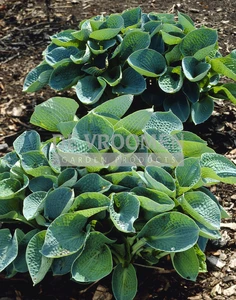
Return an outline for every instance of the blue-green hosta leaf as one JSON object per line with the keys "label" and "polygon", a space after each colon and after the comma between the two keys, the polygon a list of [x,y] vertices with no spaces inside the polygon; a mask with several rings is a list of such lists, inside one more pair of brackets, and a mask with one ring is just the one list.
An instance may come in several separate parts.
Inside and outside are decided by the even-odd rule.
{"label": "blue-green hosta leaf", "polygon": [[153,188],[165,193],[169,196],[172,197],[174,196],[176,192],[176,188],[175,183],[171,175],[166,171],[163,168],[155,166],[156,167],[149,166],[145,168],[145,172],[144,173],[145,177],[148,182],[148,187]]}
{"label": "blue-green hosta leaf", "polygon": [[107,206],[107,208],[110,204],[110,199],[106,196],[99,192],[88,192],[81,194],[75,198],[73,203],[71,207],[70,208],[69,212],[71,212],[88,209],[91,208],[102,207]]}
{"label": "blue-green hosta leaf", "polygon": [[112,277],[112,289],[114,296],[116,300],[133,300],[137,292],[138,283],[137,278],[136,271],[133,265],[129,264],[127,267],[123,267],[121,263],[119,263],[114,269]]}
{"label": "blue-green hosta leaf", "polygon": [[0,219],[3,220],[12,214],[12,216],[16,216],[17,218],[18,214],[22,211],[22,201],[19,197],[19,199],[12,198],[12,199],[1,200],[0,211]]}
{"label": "blue-green hosta leaf", "polygon": [[191,248],[197,242],[199,234],[199,229],[195,222],[191,218],[184,214],[177,212],[168,212],[159,215],[153,218],[149,221],[146,224],[138,234],[137,238],[144,238],[147,244],[152,247],[158,250],[169,252],[181,252]]}
{"label": "blue-green hosta leaf", "polygon": [[159,86],[164,92],[169,93],[175,93],[179,91],[182,87],[183,83],[183,74],[180,66],[176,67],[168,67],[166,73],[159,77],[158,82]]}
{"label": "blue-green hosta leaf", "polygon": [[209,93],[212,97],[217,98],[223,99],[227,99],[236,104],[236,84],[234,83],[228,83],[221,85],[217,86],[213,86],[209,91]]}
{"label": "blue-green hosta leaf", "polygon": [[200,92],[200,88],[198,84],[197,83],[186,80],[183,85],[182,90],[183,92],[186,96],[188,100],[192,103],[194,103],[198,101],[199,100]]}
{"label": "blue-green hosta leaf", "polygon": [[76,30],[67,29],[69,30],[65,30],[53,35],[50,37],[53,43],[57,45],[57,46],[61,46],[66,47],[73,46],[77,47],[79,45],[79,41],[73,36],[73,34],[75,31]]}
{"label": "blue-green hosta leaf", "polygon": [[166,98],[163,103],[163,104],[165,111],[171,110],[182,122],[186,122],[189,117],[190,113],[190,106],[188,101],[185,95],[181,91],[179,92],[174,94],[173,97]]}
{"label": "blue-green hosta leaf", "polygon": [[169,66],[172,63],[180,60],[182,56],[182,54],[180,50],[180,44],[177,44],[177,45],[173,47],[173,49],[166,53],[165,56],[166,60]]}
{"label": "blue-green hosta leaf", "polygon": [[109,121],[108,121],[103,117],[93,112],[92,112],[80,119],[77,124],[74,128],[72,133],[72,137],[87,141],[89,143],[95,146],[98,150],[109,148],[108,144],[114,132],[113,127]]}
{"label": "blue-green hosta leaf", "polygon": [[163,24],[167,23],[167,25],[175,23],[174,16],[173,14],[167,13],[160,13],[152,12],[148,14],[148,17],[152,20],[161,20]]}
{"label": "blue-green hosta leaf", "polygon": [[70,255],[76,253],[84,244],[87,238],[87,234],[84,229],[87,222],[87,218],[81,214],[77,213],[68,213],[61,215],[54,220],[50,225],[47,230],[45,240],[41,252],[45,256],[51,258],[56,258]]}
{"label": "blue-green hosta leaf", "polygon": [[57,127],[60,133],[66,138],[68,138],[71,134],[73,129],[77,123],[77,121],[67,121],[63,122],[59,122],[61,123],[57,124]]}
{"label": "blue-green hosta leaf", "polygon": [[186,158],[179,164],[175,170],[175,175],[179,185],[178,188],[178,193],[179,195],[189,190],[196,185],[201,178],[201,170],[200,163],[199,159],[195,158]]}
{"label": "blue-green hosta leaf", "polygon": [[203,154],[202,154],[200,163],[202,168],[202,176],[206,182],[217,181],[219,181],[231,184],[235,184],[236,182],[236,166],[228,159],[222,155],[214,153],[205,153]]}
{"label": "blue-green hosta leaf", "polygon": [[13,237],[12,236],[9,229],[1,229],[0,232],[0,258],[1,256],[0,265],[0,272],[2,272],[16,257],[18,253],[18,244],[17,231],[16,229],[15,233]]}
{"label": "blue-green hosta leaf", "polygon": [[17,154],[19,155],[26,152],[34,150],[40,150],[40,138],[39,134],[35,131],[33,130],[29,130],[31,131],[26,131],[24,132],[18,137],[16,139],[13,143],[13,146]]}
{"label": "blue-green hosta leaf", "polygon": [[58,186],[66,187],[70,187],[70,188],[77,182],[78,178],[78,174],[76,170],[72,168],[68,168],[64,170],[63,170],[58,177]]}
{"label": "blue-green hosta leaf", "polygon": [[201,29],[196,29],[188,33],[185,38],[184,37],[182,41],[180,44],[180,49],[181,53],[185,56],[194,56],[197,60],[201,60],[205,59],[206,56],[209,55],[212,50],[214,50],[218,38],[217,33],[217,31],[212,29],[206,28],[199,28]]}
{"label": "blue-green hosta leaf", "polygon": [[42,255],[40,251],[41,251],[44,242],[46,231],[41,231],[33,236],[29,242],[26,251],[26,260],[30,275],[32,280],[34,284],[35,285],[41,281],[45,276],[49,270],[53,261],[53,259],[52,258],[48,258]]}
{"label": "blue-green hosta leaf", "polygon": [[67,48],[62,47],[58,47],[53,50],[47,54],[45,55],[45,59],[48,64],[54,68],[60,65],[61,63],[71,61],[70,58],[71,55],[76,55],[79,51],[79,49],[75,47],[72,46]]}
{"label": "blue-green hosta leaf", "polygon": [[176,33],[183,34],[182,31],[182,30],[181,26],[176,26],[179,25],[174,23],[174,22],[164,22],[162,25],[162,30],[167,33]]}
{"label": "blue-green hosta leaf", "polygon": [[50,192],[46,195],[46,199],[44,201],[44,217],[50,220],[54,220],[55,219],[62,214],[68,212],[68,211],[71,206],[74,199],[74,191],[67,187],[60,187],[55,189],[55,190]]}
{"label": "blue-green hosta leaf", "polygon": [[84,74],[85,73],[81,70],[81,66],[73,63],[74,62],[66,62],[68,61],[61,63],[60,65],[55,68],[50,77],[49,84],[50,87],[54,89],[59,91],[70,88],[71,87],[76,84],[80,77],[81,78]]}
{"label": "blue-green hosta leaf", "polygon": [[[144,31],[149,32],[151,37],[152,37],[152,40],[154,36],[156,37],[160,37],[162,39],[161,35],[158,34],[162,27],[161,25],[162,25],[161,21],[153,20],[149,20],[151,21],[148,21],[143,25]],[[148,48],[155,49],[151,46],[153,46],[151,41],[150,47]],[[160,52],[159,50],[158,52]]]}
{"label": "blue-green hosta leaf", "polygon": [[18,272],[23,273],[28,272],[28,267],[26,261],[26,249],[28,244],[30,240],[38,231],[38,229],[36,229],[29,231],[25,236],[23,233],[22,238],[19,242],[18,249],[18,254],[16,258],[13,263],[14,267],[14,269]]}
{"label": "blue-green hosta leaf", "polygon": [[135,227],[134,229],[133,224],[138,217],[139,213],[139,208],[140,204],[137,198],[133,195],[127,192],[123,192],[116,194],[112,194],[111,199],[111,203],[109,208],[110,214],[111,219],[115,226],[119,231],[126,232],[135,232]]}
{"label": "blue-green hosta leaf", "polygon": [[29,189],[32,191],[30,192],[44,191],[46,192],[50,190],[57,181],[57,178],[53,176],[38,176],[40,177],[36,177],[30,180],[29,185]]}
{"label": "blue-green hosta leaf", "polygon": [[[165,52],[165,45],[161,35],[159,35],[158,33],[156,34],[151,34],[152,37],[151,42],[149,48],[150,49],[152,49],[162,54]],[[156,31],[154,29],[154,32],[153,33]],[[155,29],[158,30],[158,29],[159,28]]]}
{"label": "blue-green hosta leaf", "polygon": [[225,57],[221,57],[213,59],[210,62],[212,68],[215,72],[223,75],[226,76],[231,79],[236,80],[236,58],[232,57],[229,55]]}
{"label": "blue-green hosta leaf", "polygon": [[42,103],[36,106],[34,111],[31,117],[30,122],[35,125],[43,128],[50,131],[54,131],[58,132],[59,130],[57,126],[62,122],[73,121],[76,112],[79,106],[76,101],[70,98],[60,97],[53,97]]}
{"label": "blue-green hosta leaf", "polygon": [[95,173],[90,173],[80,178],[74,186],[75,193],[78,194],[86,192],[99,192],[103,193],[107,191],[108,191],[112,184],[108,181],[101,177],[99,174]]}
{"label": "blue-green hosta leaf", "polygon": [[74,262],[71,269],[72,277],[75,281],[82,282],[91,282],[99,280],[111,273],[113,267],[112,254],[109,248],[106,244],[113,242],[100,232],[95,231],[90,233],[83,251]]}
{"label": "blue-green hosta leaf", "polygon": [[22,154],[21,164],[24,171],[28,174],[34,177],[36,177],[46,175],[54,175],[54,173],[49,164],[46,158],[40,151],[35,150],[33,151],[32,151],[25,153]]}
{"label": "blue-green hosta leaf", "polygon": [[110,40],[105,40],[97,41],[89,40],[88,42],[88,46],[93,54],[98,55],[107,52],[109,48],[113,47],[116,43],[116,39],[112,39]]}
{"label": "blue-green hosta leaf", "polygon": [[59,258],[55,258],[53,261],[52,266],[51,265],[52,271],[54,276],[61,275],[59,276],[64,275],[71,272],[72,265],[75,260],[78,256],[81,250],[79,250],[79,251],[71,255]]}
{"label": "blue-green hosta leaf", "polygon": [[195,58],[193,57],[187,56],[183,58],[182,62],[182,66],[184,74],[187,78],[189,81],[194,82],[202,80],[207,74],[211,68],[211,65],[207,63],[199,61]]}
{"label": "blue-green hosta leaf", "polygon": [[116,99],[109,100],[103,103],[96,107],[93,111],[97,114],[101,115],[105,117],[117,118],[121,118],[127,111],[131,105],[133,101],[133,95],[124,95],[122,96],[114,98]]}
{"label": "blue-green hosta leaf", "polygon": [[78,48],[78,52],[74,54],[72,54],[70,55],[70,59],[76,64],[83,64],[89,61],[91,54],[88,46],[86,44],[86,46],[85,50],[79,50]]}
{"label": "blue-green hosta leaf", "polygon": [[152,217],[158,214],[158,213],[162,213],[171,210],[175,207],[175,204],[173,200],[166,194],[162,192],[157,190],[140,187],[137,187],[131,190],[137,195],[137,197],[140,202],[140,206],[144,209],[146,213],[150,220],[150,216]]}
{"label": "blue-green hosta leaf", "polygon": [[127,61],[132,68],[142,75],[150,77],[157,77],[163,74],[166,70],[166,62],[163,56],[158,52],[154,50],[150,49],[141,49],[134,52],[128,57]]}
{"label": "blue-green hosta leaf", "polygon": [[178,21],[182,26],[184,29],[184,33],[188,34],[187,33],[194,30],[195,28],[194,23],[191,18],[187,15],[183,13],[179,12],[178,13]]}
{"label": "blue-green hosta leaf", "polygon": [[49,81],[49,79],[53,70],[53,68],[47,64],[46,63],[42,63],[35,68],[29,72],[25,79],[23,87],[23,91],[26,92],[35,92],[39,90],[45,86]]}
{"label": "blue-green hosta leaf", "polygon": [[150,119],[152,114],[152,111],[150,110],[140,110],[128,115],[119,121],[115,124],[115,129],[121,128],[122,127],[124,128],[133,134],[140,134],[144,131],[143,130]]}
{"label": "blue-green hosta leaf", "polygon": [[114,68],[110,69],[109,69],[104,73],[101,76],[102,79],[110,86],[115,86],[120,83],[120,82],[122,78],[122,73],[121,66],[115,66]]}
{"label": "blue-green hosta leaf", "polygon": [[113,149],[114,152],[118,152],[126,154],[129,153],[134,153],[137,149],[139,145],[139,139],[137,140],[135,136],[130,132],[126,129],[122,127],[120,127],[114,131],[114,134],[112,138],[111,145]]}
{"label": "blue-green hosta leaf", "polygon": [[13,152],[10,152],[3,156],[0,160],[0,171],[2,172],[6,172],[10,171],[10,170],[19,160],[19,158],[16,152],[15,151],[11,151]]}
{"label": "blue-green hosta leaf", "polygon": [[106,87],[106,83],[103,79],[99,77],[97,78],[93,76],[85,76],[85,77],[79,80],[76,86],[76,92],[77,96],[82,103],[87,104],[93,104],[97,102],[99,100],[103,93]]}
{"label": "blue-green hosta leaf", "polygon": [[192,103],[191,108],[191,115],[192,119],[195,124],[199,124],[205,122],[212,114],[214,107],[214,102],[212,97],[207,96],[194,103]]}
{"label": "blue-green hosta leaf", "polygon": [[199,271],[199,261],[194,249],[194,247],[191,248],[185,251],[177,253],[172,253],[171,256],[172,263],[176,271],[179,275],[185,279],[193,281],[196,281]]}
{"label": "blue-green hosta leaf", "polygon": [[218,230],[213,230],[208,228],[201,223],[195,220],[195,221],[198,226],[200,230],[199,235],[202,237],[209,239],[220,239],[221,237],[220,231]]}
{"label": "blue-green hosta leaf", "polygon": [[23,205],[23,214],[26,219],[27,220],[31,220],[36,218],[43,210],[45,201],[47,194],[47,192],[43,191],[37,191],[33,193],[28,195],[24,200]]}
{"label": "blue-green hosta leaf", "polygon": [[129,56],[131,54],[137,50],[147,48],[150,44],[151,39],[150,38],[149,33],[140,31],[141,30],[136,30],[134,29],[126,34],[121,44],[120,55],[121,59],[125,61]]}
{"label": "blue-green hosta leaf", "polygon": [[130,27],[134,27],[140,22],[141,18],[141,16],[142,12],[140,7],[135,7],[137,8],[134,8],[123,11],[121,15],[124,20],[124,26],[126,29]]}
{"label": "blue-green hosta leaf", "polygon": [[130,188],[133,188],[139,185],[139,176],[135,176],[133,173],[133,172],[126,171],[122,172],[117,172],[109,174],[108,174],[104,177],[111,182],[114,184],[112,185],[117,185]]}
{"label": "blue-green hosta leaf", "polygon": [[170,45],[174,45],[178,44],[182,41],[182,37],[184,37],[184,34],[176,34],[176,32],[169,32],[169,33],[164,31],[164,30],[159,31],[161,32],[162,38],[165,43],[165,44]]}
{"label": "blue-green hosta leaf", "polygon": [[209,229],[213,230],[217,230],[220,229],[220,225],[221,215],[220,210],[218,206],[209,196],[204,193],[200,191],[195,191],[193,192],[188,192],[181,196],[178,200],[183,209],[191,216],[199,222],[201,223]]}
{"label": "blue-green hosta leaf", "polygon": [[13,198],[17,196],[21,196],[21,194],[29,184],[29,180],[27,176],[25,175],[24,174],[23,180],[23,184],[17,179],[13,177],[7,178],[4,179],[0,181],[0,200],[12,199]]}
{"label": "blue-green hosta leaf", "polygon": [[167,111],[169,112],[154,112],[145,127],[145,130],[150,129],[154,129],[158,131],[158,132],[162,132],[168,134],[170,134],[175,131],[179,131],[183,130],[183,125],[181,121],[172,111]]}

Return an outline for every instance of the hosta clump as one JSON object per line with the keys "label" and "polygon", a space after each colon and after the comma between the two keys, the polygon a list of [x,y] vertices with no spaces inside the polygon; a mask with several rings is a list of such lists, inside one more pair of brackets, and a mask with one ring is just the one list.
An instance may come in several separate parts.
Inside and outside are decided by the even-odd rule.
{"label": "hosta clump", "polygon": [[[169,256],[176,271],[185,279],[195,280],[199,272],[206,272],[204,249],[208,239],[219,239],[220,219],[228,216],[212,193],[205,187],[219,182],[236,183],[236,168],[234,164],[208,147],[205,142],[193,133],[184,131],[181,120],[171,112],[154,112],[150,110],[139,110],[124,117],[132,103],[133,96],[127,95],[104,102],[79,120],[75,115],[78,105],[74,100],[57,97],[52,98],[36,107],[31,119],[38,125],[50,131],[62,133],[52,139],[42,142],[37,131],[26,131],[14,141],[14,151],[7,154],[0,160],[0,220],[4,223],[0,233],[0,269],[10,277],[18,273],[29,272],[34,284],[39,283],[49,271],[56,275],[71,274],[72,279],[80,283],[88,283],[99,280],[112,273],[112,288],[115,299],[133,299],[137,290],[136,268],[140,266],[157,265],[163,257]],[[9,231],[7,222],[13,223]]]}
{"label": "hosta clump", "polygon": [[112,14],[108,16],[97,16],[80,22],[79,30],[66,30],[51,36],[51,43],[43,53],[43,61],[27,75],[24,85],[24,91],[35,92],[48,84],[52,88],[60,91],[74,87],[79,100],[86,105],[96,105],[114,97],[126,94],[132,94],[137,97],[134,107],[154,106],[155,110],[171,110],[184,122],[190,119],[196,124],[204,122],[212,114],[215,98],[228,99],[236,104],[236,83],[220,83],[220,76],[223,75],[236,81],[236,55],[235,51],[223,58],[219,51],[217,31],[203,26],[197,29],[189,16],[179,12],[177,20],[173,14],[159,13],[143,13],[139,7],[117,14]]}

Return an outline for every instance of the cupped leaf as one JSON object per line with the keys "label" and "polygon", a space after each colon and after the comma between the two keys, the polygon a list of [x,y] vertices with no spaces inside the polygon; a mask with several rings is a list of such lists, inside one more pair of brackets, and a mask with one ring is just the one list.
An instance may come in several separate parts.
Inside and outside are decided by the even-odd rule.
{"label": "cupped leaf", "polygon": [[22,182],[15,178],[10,176],[9,178],[2,179],[0,182],[0,200],[12,199],[13,198],[17,196],[22,196],[26,187],[28,186],[29,182],[29,178],[25,175],[23,175],[23,182]]}
{"label": "cupped leaf", "polygon": [[89,35],[91,32],[92,31],[91,28],[87,28],[89,27],[85,28],[84,28],[80,30],[72,32],[71,34],[78,40],[81,41],[87,41],[89,39]]}
{"label": "cupped leaf", "polygon": [[34,111],[31,117],[30,122],[35,125],[43,128],[50,131],[54,131],[58,132],[59,130],[57,126],[62,122],[73,121],[76,112],[79,106],[76,101],[70,98],[62,97],[53,97],[42,103],[36,106]]}
{"label": "cupped leaf", "polygon": [[214,107],[214,102],[212,97],[206,96],[205,97],[194,103],[192,103],[191,108],[191,116],[194,123],[195,124],[199,124],[205,122],[212,114]]}
{"label": "cupped leaf", "polygon": [[113,149],[113,150],[118,151],[125,154],[132,153],[136,151],[139,145],[139,140],[137,140],[135,136],[125,128],[122,127],[115,130],[113,136],[112,135],[111,145]]}
{"label": "cupped leaf", "polygon": [[178,92],[182,87],[183,83],[183,74],[180,66],[176,67],[168,67],[166,72],[164,73],[166,74],[161,75],[158,80],[159,87],[165,92],[170,94]]}
{"label": "cupped leaf", "polygon": [[111,203],[109,209],[111,219],[115,226],[119,231],[126,232],[135,232],[135,229],[133,225],[134,221],[138,218],[139,212],[139,207],[140,205],[138,199],[133,195],[127,192],[124,192],[116,194],[112,194],[111,199]]}
{"label": "cupped leaf", "polygon": [[144,77],[140,74],[130,67],[126,69],[125,69],[122,74],[122,78],[118,85],[114,86],[112,90],[113,93],[120,95],[125,94],[129,94],[138,95],[142,93],[146,88],[146,83]]}
{"label": "cupped leaf", "polygon": [[92,208],[108,206],[110,205],[110,199],[106,196],[99,192],[86,192],[79,195],[79,196],[75,198],[73,203],[71,207],[70,208],[69,212],[77,211]]}
{"label": "cupped leaf", "polygon": [[153,218],[149,221],[146,224],[138,234],[138,238],[144,238],[144,239],[148,245],[158,250],[169,252],[181,252],[189,249],[196,244],[199,234],[199,229],[195,222],[188,216],[178,212],[168,212],[159,215]]}
{"label": "cupped leaf", "polygon": [[168,134],[170,134],[175,131],[179,131],[183,130],[183,125],[181,121],[172,111],[167,111],[169,112],[154,112],[151,117],[149,121],[147,123],[145,127],[145,130],[152,129],[154,129],[158,131],[158,132],[162,132]]}
{"label": "cupped leaf", "polygon": [[191,216],[209,229],[214,230],[218,230],[220,227],[221,214],[218,206],[209,196],[204,193],[200,191],[195,191],[193,192],[189,192],[185,193],[182,197],[178,198],[178,200],[183,209]]}
{"label": "cupped leaf", "polygon": [[197,83],[186,80],[185,79],[182,90],[183,92],[186,96],[188,100],[192,103],[194,103],[198,101],[200,96],[200,88],[198,84]]}
{"label": "cupped leaf", "polygon": [[93,54],[98,55],[107,52],[109,48],[113,47],[116,43],[116,39],[113,39],[109,40],[104,40],[98,41],[90,40],[88,41],[88,45],[90,49]]}
{"label": "cupped leaf", "polygon": [[55,219],[60,215],[67,212],[72,204],[72,203],[74,199],[74,194],[72,190],[70,188],[66,187],[60,187],[50,192],[46,195],[46,197],[44,205],[44,217],[50,220],[54,220]]}
{"label": "cupped leaf", "polygon": [[89,61],[89,60],[91,56],[91,54],[88,46],[86,44],[86,46],[85,50],[79,50],[75,53],[70,55],[70,59],[76,64],[83,64]]}
{"label": "cupped leaf", "polygon": [[211,65],[205,62],[200,61],[200,63],[196,58],[187,56],[188,57],[184,57],[182,61],[182,66],[184,74],[187,78],[189,81],[194,82],[202,80],[207,74],[211,68]]}
{"label": "cupped leaf", "polygon": [[56,177],[52,176],[38,176],[40,177],[36,177],[30,180],[29,184],[29,188],[32,192],[43,191],[47,192],[48,191],[52,188],[57,179]]}
{"label": "cupped leaf", "polygon": [[124,20],[124,27],[126,28],[130,27],[134,27],[140,22],[141,18],[141,16],[142,12],[140,7],[135,7],[137,8],[128,9],[124,11],[123,11],[121,15]]}
{"label": "cupped leaf", "polygon": [[231,184],[235,184],[236,182],[236,167],[232,162],[222,155],[214,153],[203,153],[201,157],[201,161],[200,162],[202,169],[202,176],[206,182],[217,181],[219,181]]}
{"label": "cupped leaf", "polygon": [[16,257],[18,253],[18,246],[17,231],[16,229],[15,233],[13,237],[12,236],[9,229],[1,229],[0,232],[0,258],[1,256],[0,265],[0,272],[2,272]]}
{"label": "cupped leaf", "polygon": [[44,242],[46,231],[41,231],[33,236],[29,242],[26,251],[26,260],[30,275],[32,280],[34,284],[35,285],[41,281],[45,276],[49,270],[54,259],[45,257],[40,253]]}
{"label": "cupped leaf", "polygon": [[185,251],[177,253],[172,253],[171,256],[172,263],[176,271],[179,275],[185,279],[193,281],[196,281],[199,271],[199,261],[197,256],[193,247]]}
{"label": "cupped leaf", "polygon": [[78,178],[78,174],[76,170],[72,168],[68,168],[64,170],[63,170],[58,177],[58,186],[67,187],[71,187],[76,183]]}
{"label": "cupped leaf", "polygon": [[122,127],[124,128],[133,134],[140,134],[144,131],[143,130],[150,119],[152,114],[152,111],[150,110],[140,110],[128,115],[119,121],[115,124],[115,129],[121,128]]}
{"label": "cupped leaf", "polygon": [[91,173],[84,176],[80,179],[77,182],[73,187],[74,189],[76,194],[88,192],[99,192],[103,193],[107,191],[108,191],[112,184],[108,181],[101,177],[99,174],[95,173]]}
{"label": "cupped leaf", "polygon": [[24,200],[23,205],[23,214],[26,219],[26,220],[30,220],[34,219],[43,211],[44,205],[45,200],[47,195],[47,192],[43,191],[37,191],[33,193],[28,195]]}
{"label": "cupped leaf", "polygon": [[161,32],[162,38],[165,43],[165,44],[170,45],[174,45],[179,44],[182,40],[182,39],[184,36],[184,34],[181,34],[177,32],[177,35],[176,32],[169,32],[169,33],[164,31],[164,30],[159,31]]}
{"label": "cupped leaf", "polygon": [[165,111],[171,110],[182,122],[186,122],[189,117],[190,113],[190,106],[188,101],[186,97],[182,91],[178,91],[180,92],[174,94],[173,97],[166,98],[163,103],[163,104]]}
{"label": "cupped leaf", "polygon": [[53,68],[47,64],[46,63],[42,63],[35,68],[29,72],[25,79],[23,87],[23,91],[26,92],[35,92],[39,90],[45,86],[49,81],[49,79],[53,70]]}
{"label": "cupped leaf", "polygon": [[180,50],[180,44],[177,44],[177,45],[173,47],[170,51],[165,54],[165,57],[167,61],[168,65],[170,65],[170,64],[178,61],[181,60],[182,56],[182,54]]}
{"label": "cupped leaf", "polygon": [[40,151],[34,150],[35,151],[31,151],[22,154],[21,164],[24,171],[28,174],[34,177],[36,177],[46,175],[54,175],[54,173],[50,166],[49,165],[48,161],[44,155]]}
{"label": "cupped leaf", "polygon": [[50,37],[53,43],[57,45],[57,46],[61,46],[66,47],[73,46],[77,47],[79,45],[79,41],[73,36],[73,34],[75,31],[76,30],[67,29],[69,30],[65,30],[53,35],[53,36]]}
{"label": "cupped leaf", "polygon": [[50,87],[54,89],[59,91],[70,88],[71,87],[77,83],[78,79],[82,77],[84,73],[81,69],[80,65],[75,64],[72,62],[68,62],[66,61],[55,68],[50,77],[49,83]]}
{"label": "cupped leaf", "polygon": [[93,104],[97,102],[99,100],[103,93],[106,87],[106,82],[101,78],[97,78],[93,76],[85,76],[85,77],[79,80],[76,86],[76,93],[80,101],[85,104]]}
{"label": "cupped leaf", "polygon": [[193,56],[198,60],[206,59],[205,58],[206,56],[210,54],[210,52],[214,50],[218,38],[217,33],[217,31],[212,29],[206,28],[199,28],[201,29],[196,29],[188,33],[185,37],[180,44],[180,49],[181,53],[185,56]]}
{"label": "cupped leaf", "polygon": [[133,265],[131,264],[125,267],[124,268],[120,262],[114,269],[112,276],[112,289],[114,296],[116,300],[133,300],[137,292],[137,284],[138,286],[136,271]]}
{"label": "cupped leaf", "polygon": [[71,134],[73,129],[77,123],[77,121],[67,121],[63,122],[59,122],[61,123],[57,124],[57,127],[60,133],[66,138],[68,138]]}
{"label": "cupped leaf", "polygon": [[29,130],[31,131],[26,131],[22,133],[19,137],[17,137],[13,143],[13,146],[17,154],[19,155],[26,152],[34,150],[40,150],[40,138],[39,134],[35,131],[33,130]]}
{"label": "cupped leaf", "polygon": [[87,235],[84,229],[87,222],[87,217],[77,213],[67,213],[62,215],[61,215],[54,220],[50,225],[47,230],[44,243],[41,252],[43,255],[49,258],[56,258],[66,256],[73,254],[79,250],[84,245]]}
{"label": "cupped leaf", "polygon": [[93,231],[89,236],[83,251],[74,262],[71,269],[72,277],[75,281],[82,282],[91,282],[99,280],[111,273],[113,266],[112,255],[111,251],[105,243],[111,243],[112,241],[106,237],[106,236],[99,232]]}
{"label": "cupped leaf", "polygon": [[139,73],[139,74],[150,77],[157,77],[163,74],[166,70],[166,62],[163,56],[158,52],[154,50],[150,49],[142,49],[134,52],[128,57],[127,61],[131,67]]}
{"label": "cupped leaf", "polygon": [[45,55],[45,59],[48,64],[54,68],[61,64],[61,63],[71,61],[70,58],[71,55],[77,55],[79,51],[79,49],[75,47],[72,46],[67,48],[62,47],[58,47],[54,49]]}
{"label": "cupped leaf", "polygon": [[139,30],[135,30],[135,29],[126,34],[121,44],[120,55],[121,59],[125,61],[129,56],[131,54],[137,50],[147,48],[150,44],[150,37],[148,33],[147,32],[143,32]]}
{"label": "cupped leaf", "polygon": [[180,163],[175,170],[175,175],[179,185],[178,188],[178,193],[181,194],[191,189],[201,178],[201,173],[200,160],[196,158],[187,158],[180,162]]}
{"label": "cupped leaf", "polygon": [[64,275],[71,272],[72,265],[75,260],[78,256],[80,252],[82,249],[77,252],[71,255],[59,258],[55,258],[53,261],[52,266],[51,265],[52,271],[54,276],[60,275]]}
{"label": "cupped leaf", "polygon": [[109,69],[104,73],[101,76],[102,79],[106,81],[109,86],[115,86],[120,83],[120,82],[122,78],[122,73],[121,66],[116,66],[110,70]]}
{"label": "cupped leaf", "polygon": [[109,148],[108,144],[114,132],[113,127],[109,121],[108,121],[103,117],[99,115],[92,112],[80,119],[76,126],[74,128],[72,133],[72,137],[87,141],[89,143],[95,146],[98,150]]}
{"label": "cupped leaf", "polygon": [[103,103],[96,107],[93,111],[97,114],[101,115],[105,117],[109,117],[114,118],[112,117],[120,118],[125,114],[131,105],[133,101],[133,95],[125,95],[117,97],[115,99],[109,100]]}
{"label": "cupped leaf", "polygon": [[175,195],[176,189],[175,183],[171,175],[166,171],[163,168],[155,166],[156,167],[149,166],[145,168],[145,172],[144,173],[145,177],[148,182],[148,187],[150,187],[158,190],[165,193],[169,196],[172,197]]}
{"label": "cupped leaf", "polygon": [[231,79],[236,80],[236,58],[229,55],[225,57],[220,57],[210,60],[210,63],[212,68],[215,72],[223,75],[226,76]]}

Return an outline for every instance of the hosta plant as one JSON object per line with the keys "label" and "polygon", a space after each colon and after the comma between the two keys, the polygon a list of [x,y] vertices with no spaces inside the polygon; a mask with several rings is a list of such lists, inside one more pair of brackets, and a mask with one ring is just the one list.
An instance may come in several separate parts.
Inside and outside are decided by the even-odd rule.
{"label": "hosta plant", "polygon": [[191,120],[196,124],[202,123],[210,117],[213,110],[215,98],[228,99],[236,104],[236,84],[232,82],[224,83],[219,80],[222,75],[234,81],[236,80],[236,51],[224,57],[219,51],[217,30],[202,26],[197,28],[189,16],[179,11],[177,20],[173,14],[159,13],[142,13],[140,6],[123,12],[106,16],[97,16],[80,22],[78,30],[66,30],[51,36],[51,43],[43,53],[43,61],[29,73],[24,82],[24,92],[34,92],[47,85],[56,90],[61,91],[73,87],[81,103],[92,107],[107,100],[121,95],[134,94],[136,99],[133,109],[154,106],[155,110],[173,111],[179,118],[183,122]]}
{"label": "hosta plant", "polygon": [[[48,272],[58,275],[70,273],[73,280],[82,283],[91,283],[112,274],[112,290],[116,300],[131,300],[136,296],[138,281],[135,269],[151,265],[155,266],[166,257],[170,257],[173,267],[183,278],[195,281],[199,272],[206,272],[206,267],[204,251],[207,240],[220,238],[220,226],[221,218],[228,217],[227,213],[207,187],[220,182],[232,184],[236,183],[236,167],[229,160],[210,149],[202,139],[190,132],[184,131],[181,120],[172,112],[154,112],[150,109],[138,110],[131,114],[127,113],[134,100],[132,95],[124,95],[100,104],[80,119],[76,115],[78,105],[75,100],[68,98],[54,97],[37,106],[31,118],[32,123],[58,134],[48,141],[41,141],[39,134],[33,130],[22,133],[14,142],[14,150],[0,159],[0,219],[3,224],[0,230],[0,270],[10,277],[18,273],[29,272],[34,285],[40,282]],[[10,229],[7,223],[12,223]]]}

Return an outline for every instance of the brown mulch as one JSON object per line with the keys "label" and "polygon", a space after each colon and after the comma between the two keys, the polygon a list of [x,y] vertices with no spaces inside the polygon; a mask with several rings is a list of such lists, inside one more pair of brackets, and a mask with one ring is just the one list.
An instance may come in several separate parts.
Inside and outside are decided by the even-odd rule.
{"label": "brown mulch", "polygon": [[[236,48],[236,0],[199,1],[189,0],[180,1],[144,0],[140,1],[76,0],[26,0],[22,1],[12,0],[0,1],[0,156],[10,151],[14,139],[23,131],[33,127],[29,122],[34,106],[57,94],[48,88],[34,94],[26,94],[22,92],[23,81],[27,73],[41,61],[41,53],[49,42],[49,36],[63,29],[72,28],[77,28],[79,21],[101,13],[107,14],[120,12],[128,8],[140,5],[145,12],[155,11],[162,12],[175,12],[179,10],[190,15],[197,24],[201,24],[218,29],[220,50],[225,54]],[[196,283],[184,280],[174,273],[166,274],[159,274],[156,270],[138,268],[139,280],[139,289],[136,300],[155,299],[178,300],[196,300],[200,299],[231,300],[236,299],[236,255],[235,251],[236,231],[236,195],[235,186],[222,184],[212,188],[214,193],[231,216],[222,226],[222,239],[209,245],[207,249],[208,265],[209,272],[200,275]],[[66,300],[103,300],[113,299],[109,282],[110,278],[104,279],[92,286],[87,291],[87,286],[82,286],[70,280],[68,276],[58,277],[53,278],[50,274],[39,284],[33,288],[29,275],[18,275],[11,279],[6,279],[0,273],[0,300],[22,299],[27,300],[51,299]],[[217,152],[225,155],[236,162],[236,108],[231,103],[218,101],[213,115],[204,125],[199,125],[192,129],[206,140]]]}

